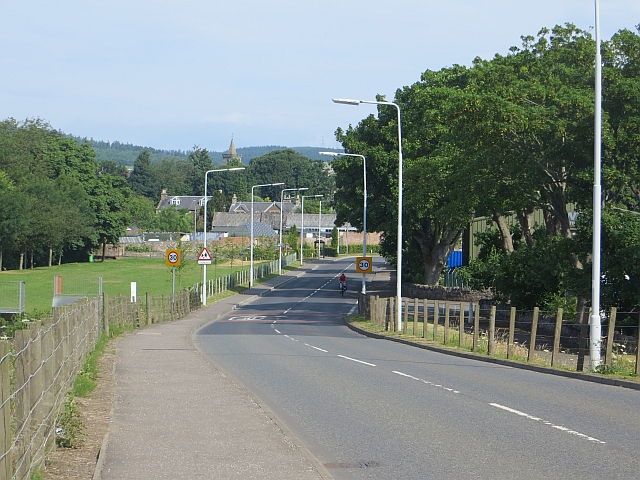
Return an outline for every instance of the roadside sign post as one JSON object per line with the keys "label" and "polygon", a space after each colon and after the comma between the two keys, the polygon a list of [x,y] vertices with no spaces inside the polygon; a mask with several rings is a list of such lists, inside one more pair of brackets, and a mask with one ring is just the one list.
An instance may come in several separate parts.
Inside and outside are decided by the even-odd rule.
{"label": "roadside sign post", "polygon": [[166,249],[166,265],[172,268],[172,303],[175,298],[175,268],[180,266],[181,259],[180,250],[174,249]]}
{"label": "roadside sign post", "polygon": [[356,269],[356,273],[367,274],[372,274],[372,257],[356,257],[356,263],[355,261]]}
{"label": "roadside sign post", "polygon": [[206,265],[210,265],[212,262],[212,258],[208,250],[205,245],[202,249],[198,257],[198,264],[205,265],[204,269],[203,280],[204,282],[202,290],[201,299],[201,303],[206,307],[207,290],[206,271]]}

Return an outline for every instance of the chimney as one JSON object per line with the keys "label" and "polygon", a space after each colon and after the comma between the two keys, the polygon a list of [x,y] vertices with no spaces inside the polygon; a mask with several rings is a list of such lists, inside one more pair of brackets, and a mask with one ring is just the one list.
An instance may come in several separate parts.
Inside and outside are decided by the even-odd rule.
{"label": "chimney", "polygon": [[237,196],[235,193],[232,198],[232,205],[236,204],[238,199],[237,200]]}
{"label": "chimney", "polygon": [[161,195],[160,198],[160,202],[161,202],[167,197],[167,193],[166,189],[162,189]]}
{"label": "chimney", "polygon": [[298,194],[296,194],[296,201],[295,205],[296,207],[300,207],[300,195]]}

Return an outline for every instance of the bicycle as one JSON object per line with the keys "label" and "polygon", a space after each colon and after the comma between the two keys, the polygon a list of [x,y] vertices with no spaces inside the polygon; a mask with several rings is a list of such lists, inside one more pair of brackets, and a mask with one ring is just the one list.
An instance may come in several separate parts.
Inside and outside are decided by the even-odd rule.
{"label": "bicycle", "polygon": [[347,288],[346,282],[340,282],[340,290],[341,296],[344,296],[344,292],[348,289]]}

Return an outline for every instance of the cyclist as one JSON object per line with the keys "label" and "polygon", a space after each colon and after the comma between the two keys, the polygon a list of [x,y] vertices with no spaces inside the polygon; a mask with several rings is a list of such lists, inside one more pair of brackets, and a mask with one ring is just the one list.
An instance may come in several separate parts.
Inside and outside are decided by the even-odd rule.
{"label": "cyclist", "polygon": [[339,279],[339,288],[341,292],[347,289],[347,283],[346,285],[347,278],[343,271],[340,276]]}

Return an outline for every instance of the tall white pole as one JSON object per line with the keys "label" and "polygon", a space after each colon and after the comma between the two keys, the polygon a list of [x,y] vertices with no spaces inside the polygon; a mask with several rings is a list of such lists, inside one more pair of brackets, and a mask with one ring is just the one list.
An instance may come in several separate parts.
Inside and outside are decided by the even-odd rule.
{"label": "tall white pole", "polygon": [[403,238],[402,234],[403,186],[403,168],[402,145],[401,120],[401,112],[398,104],[391,102],[345,99],[333,99],[334,103],[351,105],[368,104],[385,105],[394,106],[397,110],[398,134],[398,157],[399,161],[398,182],[398,206],[397,249],[397,278],[396,287],[397,303],[397,324],[400,332],[403,330],[402,325],[402,261]]}
{"label": "tall white pole", "polygon": [[283,274],[282,273],[282,257],[283,235],[282,233],[283,229],[283,195],[285,191],[301,191],[308,190],[308,187],[304,187],[302,188],[283,189],[281,192],[280,218],[280,222],[279,245],[279,275]]}
{"label": "tall white pole", "polygon": [[320,243],[321,220],[322,218],[322,201],[320,200],[319,218],[318,227],[318,259],[320,259],[321,248]]}
{"label": "tall white pole", "polygon": [[[208,198],[207,194],[208,190],[208,173],[220,172],[237,171],[245,170],[245,167],[235,167],[237,168],[223,169],[215,169],[206,171],[204,179],[205,183],[204,198],[204,220],[203,237],[204,243],[203,245],[206,249],[207,243],[207,206]],[[201,303],[206,307],[207,289],[207,266],[205,263],[203,266],[203,288],[201,298]],[[193,231],[196,231],[195,227]]]}
{"label": "tall white pole", "polygon": [[254,260],[253,256],[254,248],[254,189],[259,187],[276,186],[285,184],[281,182],[279,183],[264,184],[256,185],[252,186],[251,191],[251,211],[250,234],[250,268],[249,281],[250,289],[253,285],[254,274],[253,272]]}
{"label": "tall white pole", "polygon": [[252,186],[251,192],[251,196],[250,231],[250,265],[249,284],[250,288],[253,287],[253,262],[254,240],[254,190],[255,186]]}
{"label": "tall white pole", "polygon": [[[367,187],[366,164],[366,158],[362,155],[363,163],[364,191],[363,198],[364,196],[363,205],[363,256],[367,257],[367,246],[366,242],[367,238]],[[361,293],[366,295],[366,274],[362,273],[362,288]]]}
{"label": "tall white pole", "polygon": [[303,195],[302,194],[301,207],[301,213],[302,211],[301,220],[301,234],[300,232],[301,240],[300,265],[302,266],[303,264],[303,260],[304,238],[304,200],[305,196]]}
{"label": "tall white pole", "polygon": [[595,111],[594,134],[594,174],[593,197],[593,233],[592,256],[592,309],[590,323],[590,361],[592,370],[597,370],[601,361],[601,332],[600,299],[601,255],[601,212],[602,204],[601,181],[601,143],[602,129],[601,120],[602,116],[601,107],[601,90],[602,62],[600,48],[600,33],[599,0],[595,0],[595,22],[596,44],[595,67]]}
{"label": "tall white pole", "polygon": [[[363,256],[367,256],[367,247],[366,243],[367,227],[367,186],[366,163],[366,159],[364,155],[346,153],[332,152],[319,152],[319,154],[337,157],[345,156],[362,158],[363,162],[363,184],[364,188],[363,199]],[[362,274],[362,286],[361,293],[366,295],[366,274]],[[339,245],[338,247],[338,255],[339,253]]]}

